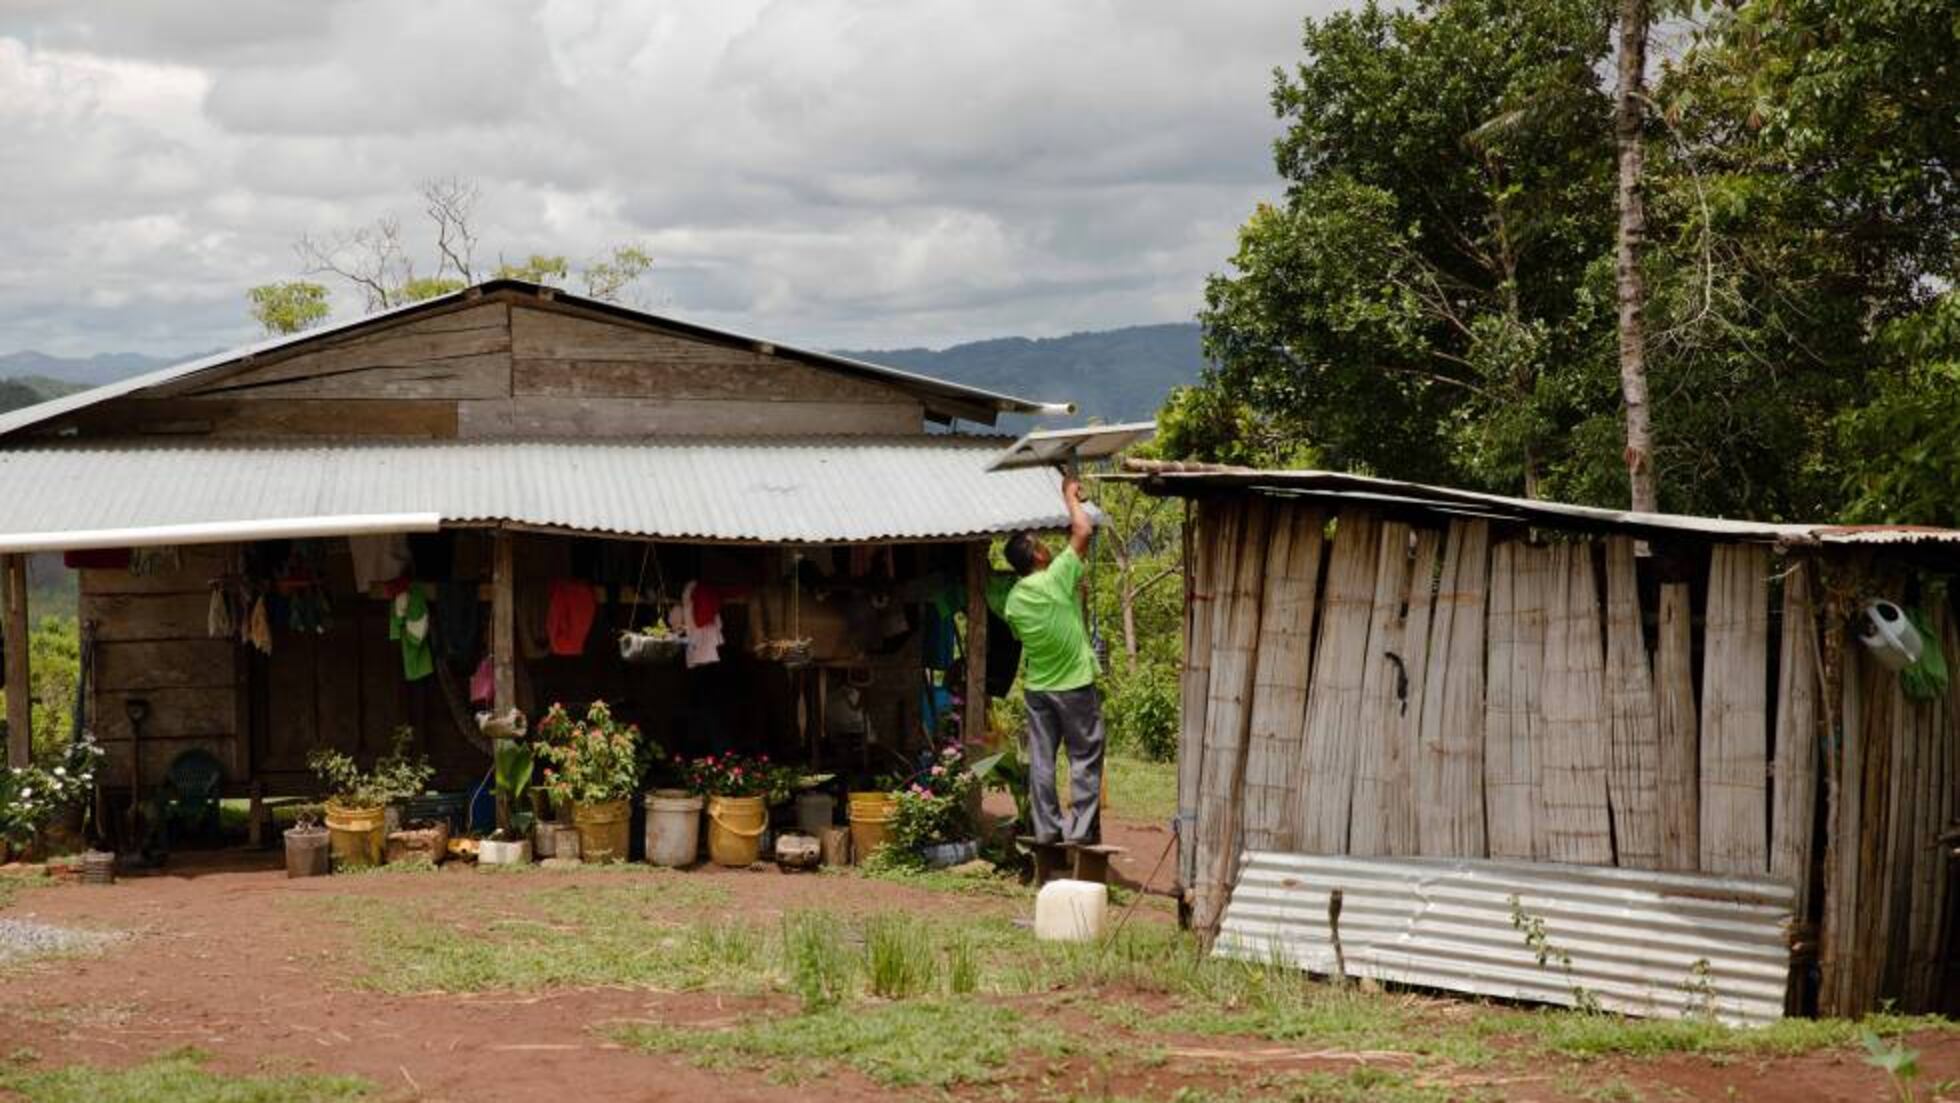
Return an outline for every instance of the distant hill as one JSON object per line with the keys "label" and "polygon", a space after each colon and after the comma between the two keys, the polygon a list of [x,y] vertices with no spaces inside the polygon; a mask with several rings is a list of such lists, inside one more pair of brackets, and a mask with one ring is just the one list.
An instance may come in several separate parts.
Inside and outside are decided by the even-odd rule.
{"label": "distant hill", "polygon": [[[1196,381],[1202,366],[1198,325],[1186,323],[1147,325],[1037,339],[1007,337],[955,345],[942,349],[915,348],[840,351],[843,355],[1028,399],[1078,402],[1080,418],[1112,422],[1147,420],[1154,417],[1170,388]],[[33,351],[0,354],[0,413],[184,361],[183,357],[154,357],[137,353],[109,353],[86,357],[61,357]],[[1001,428],[1015,433],[1027,429],[1031,418],[1003,418]]]}
{"label": "distant hill", "polygon": [[189,357],[158,357],[137,353],[107,353],[86,357],[64,357],[29,350],[0,354],[0,379],[28,377],[32,376],[74,385],[78,389],[102,385],[184,361]]}
{"label": "distant hill", "polygon": [[[940,350],[920,348],[839,351],[844,355],[981,388],[1043,401],[1077,401],[1081,418],[1112,422],[1153,419],[1171,387],[1196,382],[1203,364],[1197,323],[1139,326],[1037,339],[1009,337],[956,345]],[[1029,418],[1003,419],[1003,429],[1024,431]]]}
{"label": "distant hill", "polygon": [[0,413],[25,407],[85,389],[84,385],[36,375],[15,378],[0,378]]}

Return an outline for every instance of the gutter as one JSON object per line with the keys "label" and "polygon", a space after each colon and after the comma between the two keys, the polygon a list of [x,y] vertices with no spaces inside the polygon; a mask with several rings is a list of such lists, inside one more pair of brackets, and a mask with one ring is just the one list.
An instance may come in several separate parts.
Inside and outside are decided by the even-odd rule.
{"label": "gutter", "polygon": [[125,528],[28,533],[0,534],[0,554],[26,553],[113,548],[209,544],[257,540],[356,535],[434,532],[442,520],[437,513],[401,513],[397,514],[365,514],[176,524]]}

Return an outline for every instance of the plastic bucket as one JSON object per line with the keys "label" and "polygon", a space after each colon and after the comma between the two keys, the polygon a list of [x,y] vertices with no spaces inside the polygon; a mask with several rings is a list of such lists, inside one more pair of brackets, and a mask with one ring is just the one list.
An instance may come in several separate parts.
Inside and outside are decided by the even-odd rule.
{"label": "plastic bucket", "polygon": [[657,866],[680,868],[693,864],[698,854],[701,813],[705,802],[703,797],[680,790],[657,790],[645,797],[643,803],[647,813],[644,835],[646,860]]}
{"label": "plastic bucket", "polygon": [[286,865],[288,878],[321,876],[329,874],[329,831],[317,828],[306,830],[295,827],[284,831]]}
{"label": "plastic bucket", "polygon": [[572,802],[572,818],[579,840],[579,859],[588,862],[622,861],[627,859],[630,840],[630,802],[627,798],[612,801],[588,803]]}
{"label": "plastic bucket", "polygon": [[351,808],[329,801],[326,806],[325,822],[329,832],[332,861],[337,866],[377,866],[382,864],[386,837],[386,817],[384,807]]}
{"label": "plastic bucket", "polygon": [[896,815],[896,798],[886,792],[852,792],[849,797],[849,817],[854,861],[862,863],[876,850],[890,841],[890,826]]}
{"label": "plastic bucket", "polygon": [[709,826],[709,851],[711,859],[717,864],[730,867],[746,867],[756,862],[760,855],[760,841],[767,824],[767,807],[762,797],[710,797],[707,803]]}
{"label": "plastic bucket", "polygon": [[797,795],[795,799],[796,819],[799,831],[805,834],[820,837],[823,829],[834,824],[835,800],[829,793],[805,792]]}

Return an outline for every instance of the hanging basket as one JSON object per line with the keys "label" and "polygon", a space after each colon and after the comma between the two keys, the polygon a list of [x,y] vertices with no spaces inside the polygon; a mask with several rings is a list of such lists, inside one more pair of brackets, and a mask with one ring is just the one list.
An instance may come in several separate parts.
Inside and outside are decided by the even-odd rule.
{"label": "hanging basket", "polygon": [[626,632],[621,634],[619,640],[620,656],[623,662],[634,665],[671,665],[679,663],[685,654],[686,644],[683,639],[671,636],[659,637],[644,633]]}
{"label": "hanging basket", "polygon": [[793,639],[766,640],[757,644],[754,649],[757,657],[766,661],[779,662],[793,670],[809,666],[813,660],[813,641],[807,638]]}

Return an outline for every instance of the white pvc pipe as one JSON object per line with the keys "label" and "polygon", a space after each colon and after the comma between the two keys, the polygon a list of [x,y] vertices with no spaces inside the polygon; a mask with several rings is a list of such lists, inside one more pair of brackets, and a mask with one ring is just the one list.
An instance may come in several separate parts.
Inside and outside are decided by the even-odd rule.
{"label": "white pvc pipe", "polygon": [[374,534],[435,532],[441,524],[439,513],[402,513],[398,514],[368,514],[173,524],[123,528],[30,533],[0,534],[0,553],[23,553],[133,547],[208,544],[258,540]]}

